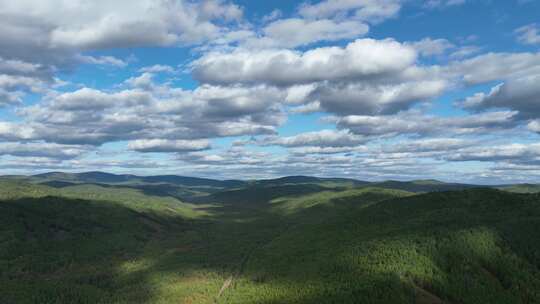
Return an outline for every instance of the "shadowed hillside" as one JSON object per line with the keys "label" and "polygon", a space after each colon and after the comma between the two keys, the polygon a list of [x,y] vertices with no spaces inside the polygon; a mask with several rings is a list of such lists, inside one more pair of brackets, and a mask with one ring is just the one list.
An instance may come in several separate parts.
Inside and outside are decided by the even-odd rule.
{"label": "shadowed hillside", "polygon": [[332,186],[315,183],[252,183],[244,188],[216,190],[211,193],[199,193],[197,204],[190,204],[163,193],[151,195],[149,191],[124,185],[68,184],[57,188],[10,179],[0,182],[0,219],[3,224],[0,233],[0,303],[465,303],[540,303],[540,196],[536,194],[518,194],[485,188],[420,194],[401,190],[362,186]]}

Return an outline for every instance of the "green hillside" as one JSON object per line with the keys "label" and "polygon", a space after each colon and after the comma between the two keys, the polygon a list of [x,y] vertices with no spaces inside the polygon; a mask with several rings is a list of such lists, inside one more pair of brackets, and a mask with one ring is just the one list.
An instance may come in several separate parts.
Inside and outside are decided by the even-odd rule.
{"label": "green hillside", "polygon": [[75,173],[51,172],[28,177],[28,180],[33,182],[46,183],[52,181],[57,181],[73,183],[115,184],[133,185],[142,184],[169,184],[194,187],[198,186],[203,187],[212,187],[225,188],[243,186],[246,182],[235,180],[224,180],[226,181],[212,179],[189,177],[173,175],[147,176],[139,176],[126,174],[120,175],[102,172],[89,172]]}
{"label": "green hillside", "polygon": [[262,186],[277,186],[281,185],[302,184],[315,184],[323,186],[332,187],[350,187],[370,184],[369,182],[346,178],[324,178],[305,176],[288,176],[274,179],[258,180],[253,182],[254,184]]}
{"label": "green hillside", "polygon": [[[219,190],[241,189],[247,187],[271,187],[293,185],[315,185],[332,188],[338,187],[351,188],[365,186],[393,189],[415,192],[426,192],[460,190],[474,188],[479,186],[469,184],[449,183],[433,180],[393,181],[371,182],[348,178],[328,178],[305,176],[288,176],[272,179],[246,181],[238,180],[222,180],[190,177],[174,175],[140,176],[125,174],[121,175],[102,172],[89,172],[75,173],[51,172],[29,176],[5,176],[4,179],[8,179],[48,185],[59,188],[76,184],[90,184],[123,186],[140,188],[145,187],[164,188],[168,187],[167,191],[174,194],[173,188],[182,192],[197,189],[204,193],[210,193]],[[537,185],[514,185],[494,186],[498,188],[525,187],[533,187]]]}
{"label": "green hillside", "polygon": [[371,186],[390,189],[396,189],[413,192],[427,192],[448,191],[463,190],[465,189],[476,188],[479,186],[467,184],[449,183],[445,183],[440,181],[434,180],[417,180],[415,181],[388,181],[372,183]]}
{"label": "green hillside", "polygon": [[238,281],[235,289],[228,294],[225,302],[232,303],[540,303],[540,196],[511,194],[489,189],[478,189],[458,192],[434,193],[391,200],[346,213],[315,224],[299,225],[259,249],[245,266],[244,276]]}
{"label": "green hillside", "polygon": [[[111,183],[67,183],[54,187],[8,178],[0,181],[0,303],[464,303],[540,303],[540,195],[515,193],[484,188],[421,194],[383,186],[354,185],[349,181],[332,180],[322,184],[320,179],[308,180],[296,177],[282,182],[250,182],[241,187],[205,190],[198,186],[181,186],[186,191],[191,191],[189,203],[178,198],[178,186],[167,183],[130,185]],[[422,186],[442,186],[438,181],[413,182]]]}
{"label": "green hillside", "polygon": [[515,184],[517,185],[512,185],[502,186],[496,187],[499,189],[511,192],[520,193],[540,193],[540,185],[538,184]]}

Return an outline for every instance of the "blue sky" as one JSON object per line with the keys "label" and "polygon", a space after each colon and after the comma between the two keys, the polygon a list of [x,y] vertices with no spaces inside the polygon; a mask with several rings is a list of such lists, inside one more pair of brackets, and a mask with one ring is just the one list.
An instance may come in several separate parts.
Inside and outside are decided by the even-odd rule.
{"label": "blue sky", "polygon": [[32,174],[50,171],[84,171],[97,170],[148,175],[166,174],[247,179],[294,175],[339,176],[371,180],[432,178],[447,181],[483,183],[539,182],[540,176],[540,1],[430,0],[221,1],[142,0],[134,4],[129,1],[41,1],[39,5],[28,0],[0,2],[0,87],[0,171],[5,174]]}

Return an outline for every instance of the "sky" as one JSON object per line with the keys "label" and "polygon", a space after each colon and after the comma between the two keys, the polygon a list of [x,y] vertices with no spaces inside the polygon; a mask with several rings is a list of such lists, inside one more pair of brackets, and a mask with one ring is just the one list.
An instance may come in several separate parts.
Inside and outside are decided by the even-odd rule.
{"label": "sky", "polygon": [[255,179],[294,175],[355,178],[369,181],[427,179],[485,184],[540,182],[540,0],[366,0],[276,1],[90,0],[0,0],[0,174],[34,174],[52,171],[101,171],[147,175],[171,174],[226,179]]}

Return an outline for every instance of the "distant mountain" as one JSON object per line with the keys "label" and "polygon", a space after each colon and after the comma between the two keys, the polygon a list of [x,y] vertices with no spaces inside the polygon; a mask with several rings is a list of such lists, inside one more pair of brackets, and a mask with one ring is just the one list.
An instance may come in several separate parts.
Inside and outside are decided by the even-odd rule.
{"label": "distant mountain", "polygon": [[78,185],[78,183],[69,182],[63,181],[51,180],[53,181],[48,181],[40,183],[42,185],[43,185],[55,188],[61,188]]}
{"label": "distant mountain", "polygon": [[248,181],[240,180],[223,180],[172,175],[140,176],[128,174],[115,174],[96,171],[79,173],[52,172],[28,176],[2,176],[2,179],[19,180],[47,185],[57,188],[78,184],[119,185],[142,188],[149,193],[160,193],[164,194],[185,193],[193,190],[206,188],[205,193],[213,193],[212,189],[227,189],[227,190],[248,188],[255,186],[268,187],[290,185],[315,185],[323,187],[340,187],[344,188],[365,187],[375,187],[389,189],[401,190],[418,193],[462,190],[481,187],[489,187],[512,192],[529,193],[535,193],[540,192],[540,185],[532,184],[525,184],[486,186],[458,183],[448,183],[431,179],[423,180],[403,181],[391,180],[379,182],[371,182],[347,178],[327,178],[308,176],[288,176],[272,179],[252,180]]}
{"label": "distant mountain", "polygon": [[49,180],[60,181],[86,183],[119,183],[131,181],[139,178],[133,175],[120,175],[102,172],[95,171],[93,172],[73,173],[53,172],[35,175],[32,177],[35,177]]}
{"label": "distant mountain", "polygon": [[163,175],[161,176],[157,176],[139,177],[143,182],[150,183],[167,183],[179,185],[190,186],[199,186],[222,187],[226,188],[233,187],[240,187],[246,185],[246,182],[238,180],[219,180],[203,178],[187,177],[183,176],[169,175]]}
{"label": "distant mountain", "polygon": [[481,186],[469,184],[447,183],[435,180],[427,180],[405,181],[397,181],[392,180],[388,181],[372,183],[371,182],[371,186],[382,188],[391,189],[402,190],[406,191],[419,193],[420,192],[430,192],[451,191],[468,189],[481,187]]}
{"label": "distant mountain", "polygon": [[315,184],[298,184],[266,185],[260,185],[256,184],[247,187],[225,191],[218,192],[210,195],[204,200],[211,202],[250,204],[255,205],[259,203],[266,203],[276,198],[284,196],[296,196],[309,194],[332,189]]}
{"label": "distant mountain", "polygon": [[354,186],[367,185],[371,182],[362,181],[354,179],[346,178],[325,178],[306,176],[288,176],[274,179],[266,179],[254,181],[257,185],[274,185],[297,184],[325,184],[335,186],[341,185],[344,186]]}
{"label": "distant mountain", "polygon": [[[66,186],[62,183],[82,183],[105,184],[154,184],[163,183],[186,186],[193,187],[218,187],[222,188],[239,187],[245,185],[246,182],[234,180],[218,180],[202,178],[180,176],[172,175],[150,176],[120,175],[95,171],[97,172],[70,173],[58,172],[53,172],[35,175],[29,178],[35,181],[53,186],[56,185]],[[54,181],[56,183],[50,183]]]}

